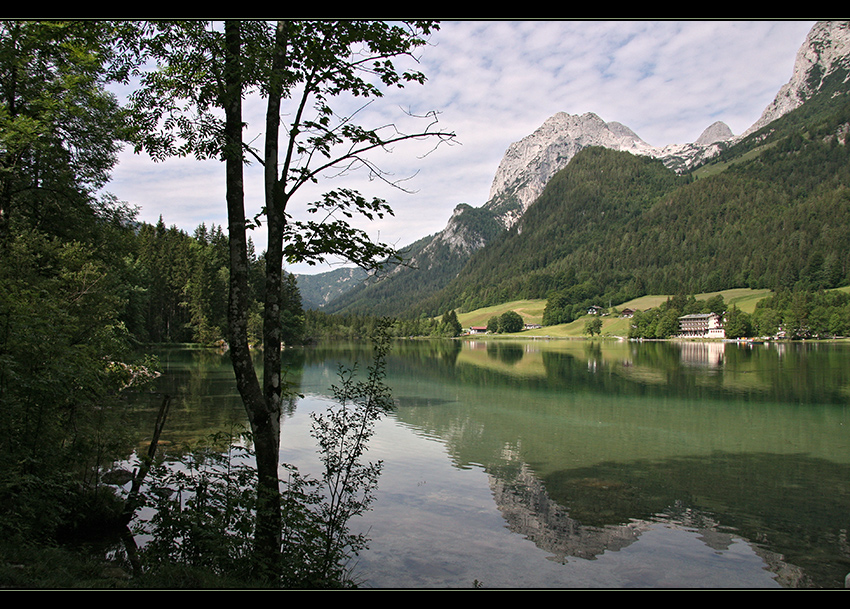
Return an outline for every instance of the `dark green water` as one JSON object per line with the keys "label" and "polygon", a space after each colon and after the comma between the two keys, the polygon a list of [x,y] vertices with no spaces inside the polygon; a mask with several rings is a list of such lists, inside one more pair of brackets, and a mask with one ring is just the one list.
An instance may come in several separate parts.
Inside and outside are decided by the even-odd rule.
{"label": "dark green water", "polygon": [[[562,341],[507,342],[405,341],[394,344],[387,375],[398,406],[380,425],[369,455],[386,463],[375,507],[357,526],[369,531],[370,550],[356,560],[355,572],[366,586],[396,588],[489,587],[514,588],[698,588],[843,587],[850,565],[850,344],[741,345],[717,343],[650,343]],[[161,388],[178,395],[167,438],[175,444],[244,419],[227,358],[209,352],[173,350],[160,355],[168,371]],[[317,467],[307,414],[326,405],[339,363],[369,365],[368,346],[336,345],[288,351],[290,378],[305,397],[292,404],[284,419],[281,459],[307,472]]]}

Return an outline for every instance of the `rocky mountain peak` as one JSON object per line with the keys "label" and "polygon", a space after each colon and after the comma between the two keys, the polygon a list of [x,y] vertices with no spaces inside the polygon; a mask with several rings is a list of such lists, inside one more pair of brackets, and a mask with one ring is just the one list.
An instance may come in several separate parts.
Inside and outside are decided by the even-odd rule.
{"label": "rocky mountain peak", "polygon": [[627,127],[617,122],[607,123],[591,111],[578,116],[560,112],[548,118],[534,133],[509,146],[498,168],[491,186],[489,201],[485,206],[493,211],[506,227],[512,226],[539,195],[552,175],[564,167],[579,150],[591,146],[598,146],[641,154],[648,154],[654,149]]}
{"label": "rocky mountain peak", "polygon": [[723,121],[717,121],[704,130],[698,139],[694,143],[699,146],[707,146],[719,142],[727,141],[733,139],[734,135],[730,128]]}
{"label": "rocky mountain peak", "polygon": [[462,203],[456,208],[443,231],[424,239],[415,260],[420,271],[446,265],[446,250],[453,256],[452,268],[459,268],[472,253],[485,245],[500,228],[511,228],[539,196],[554,174],[565,167],[578,151],[586,147],[595,146],[656,158],[675,171],[684,172],[713,157],[726,147],[803,104],[814,94],[829,76],[842,69],[850,76],[850,21],[818,22],[812,29],[797,54],[792,78],[780,91],[756,123],[741,136],[734,136],[726,124],[719,120],[706,128],[695,142],[652,147],[626,126],[616,122],[607,123],[593,112],[576,115],[559,112],[545,120],[535,132],[508,146],[494,177],[487,202],[478,209]]}
{"label": "rocky mountain peak", "polygon": [[438,235],[439,239],[449,245],[452,249],[470,252],[476,250],[484,245],[484,240],[477,236],[471,235],[467,229],[460,221],[463,214],[470,206],[466,204],[459,204],[454,210],[445,230]]}
{"label": "rocky mountain peak", "polygon": [[694,143],[668,145],[660,148],[650,146],[627,127],[619,123],[607,123],[594,113],[571,115],[561,112],[550,117],[532,134],[509,146],[496,172],[485,208],[490,209],[506,227],[512,226],[540,194],[553,175],[565,166],[578,151],[589,146],[600,146],[615,150],[650,156],[660,159],[673,170],[684,172],[717,154],[726,142],[734,142],[796,108],[816,93],[826,78],[840,68],[850,73],[850,21],[826,21],[817,23],[812,29],[797,54],[792,78],[779,92],[757,123],[737,138],[725,123],[718,121],[708,127]]}
{"label": "rocky mountain peak", "polygon": [[764,111],[759,120],[744,133],[742,137],[754,132],[801,105],[816,93],[826,78],[839,69],[847,71],[845,78],[850,77],[850,21],[823,21],[817,23],[810,31],[804,43],[797,53],[791,79],[780,89],[775,98]]}

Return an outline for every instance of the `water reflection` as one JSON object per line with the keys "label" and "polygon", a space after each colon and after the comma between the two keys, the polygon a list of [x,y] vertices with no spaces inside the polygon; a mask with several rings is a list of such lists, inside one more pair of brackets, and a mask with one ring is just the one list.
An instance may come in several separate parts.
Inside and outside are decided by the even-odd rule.
{"label": "water reflection", "polygon": [[[623,515],[641,512],[640,502],[647,489],[625,483],[618,479],[623,467],[617,467],[617,476],[599,478],[600,472],[565,472],[566,480],[547,480],[545,484],[524,466],[511,480],[493,477],[492,485],[494,497],[511,530],[533,541],[537,546],[551,555],[551,559],[564,564],[575,558],[593,560],[607,553],[620,551],[636,543],[659,522],[666,527],[697,533],[699,540],[718,554],[728,552],[732,546],[747,535],[747,531],[738,531],[715,520],[711,512],[702,510],[678,498],[676,493],[668,491],[666,499],[655,497],[658,511],[646,513],[644,518]],[[765,541],[762,535],[760,543],[750,545],[781,587],[795,588],[815,586],[817,582],[834,582],[842,576],[840,569],[833,573],[819,573],[820,577],[812,578],[803,567],[788,563],[775,545]],[[600,519],[606,513],[621,524],[587,524]],[[810,571],[819,569],[819,564],[805,565]],[[700,565],[692,565],[691,570],[698,571]],[[621,512],[619,518],[612,517],[617,512]]]}
{"label": "water reflection", "polygon": [[681,354],[681,359],[684,364],[717,368],[723,365],[725,352],[726,343],[710,342],[686,342],[680,344]]}
{"label": "water reflection", "polygon": [[[428,442],[442,442],[455,469],[487,472],[491,495],[504,523],[514,534],[533,541],[549,562],[588,561],[635,547],[659,524],[696,532],[715,560],[741,539],[747,542],[776,580],[786,587],[841,587],[850,568],[850,416],[850,344],[739,345],[727,343],[544,341],[498,341],[400,341],[392,348],[387,376],[398,406],[392,420]],[[180,393],[186,419],[180,428],[199,430],[224,425],[242,413],[227,359],[194,353],[187,360],[175,358],[170,390]],[[339,365],[369,365],[370,345],[351,343],[285,351],[285,366],[296,390],[309,396],[328,396]],[[390,544],[399,552],[413,554],[426,545],[421,538]],[[407,444],[384,456],[387,462],[402,461],[412,447]],[[391,503],[398,490],[383,485],[383,501]],[[297,418],[299,403],[293,400],[286,419]],[[394,523],[376,521],[369,526],[394,528]],[[430,527],[445,527],[445,522],[435,520]],[[706,568],[698,561],[685,568]],[[458,538],[460,546],[477,542]]]}
{"label": "water reflection", "polygon": [[[699,397],[727,394],[746,396],[750,399],[846,404],[850,398],[850,368],[847,363],[850,344],[784,343],[751,344],[683,342],[609,343],[582,341],[534,341],[520,342],[498,341],[442,341],[451,344],[445,349],[455,367],[450,375],[491,384],[513,384],[519,377],[527,382],[566,389],[586,388],[595,391],[615,391],[634,394],[651,392],[654,386],[660,387],[664,395]],[[446,362],[446,358],[432,359],[434,349],[427,350],[427,356],[411,358],[410,345],[398,355],[399,365],[415,365],[423,372],[439,373],[432,365]],[[598,373],[610,378],[602,383]]]}
{"label": "water reflection", "polygon": [[776,567],[776,573],[790,579],[784,585],[840,587],[850,568],[850,548],[847,543],[847,508],[850,503],[847,490],[850,467],[800,455],[748,454],[714,454],[708,457],[670,459],[662,462],[604,463],[594,467],[552,472],[541,482],[550,500],[568,513],[570,519],[590,529],[616,533],[616,543],[620,544],[625,530],[629,535],[640,535],[641,524],[656,521],[698,528],[706,533],[707,541],[733,535],[749,540],[768,563]]}
{"label": "water reflection", "polygon": [[783,585],[841,587],[850,567],[847,532],[850,527],[850,445],[847,434],[848,354],[846,346],[743,346],[721,343],[577,344],[529,344],[469,344],[457,354],[452,372],[399,358],[396,371],[400,377],[419,378],[430,375],[436,388],[456,395],[453,406],[400,411],[398,418],[443,439],[459,464],[480,463],[490,476],[493,495],[509,526],[560,561],[570,557],[588,559],[633,545],[654,521],[699,529],[706,543],[728,544],[732,536],[748,540]]}

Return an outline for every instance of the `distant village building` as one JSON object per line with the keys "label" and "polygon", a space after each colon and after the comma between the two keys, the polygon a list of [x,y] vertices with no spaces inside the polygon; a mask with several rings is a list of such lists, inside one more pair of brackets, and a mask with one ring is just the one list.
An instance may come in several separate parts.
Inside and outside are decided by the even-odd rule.
{"label": "distant village building", "polygon": [[469,334],[486,334],[487,332],[487,327],[485,326],[474,326],[469,328]]}
{"label": "distant village building", "polygon": [[680,335],[681,338],[725,338],[725,331],[723,327],[722,318],[716,313],[702,313],[698,314],[690,314],[679,317]]}
{"label": "distant village building", "polygon": [[603,309],[599,306],[591,306],[588,310],[588,314],[592,315],[596,315],[601,313]]}
{"label": "distant village building", "polygon": [[627,308],[622,310],[620,316],[624,318],[632,318],[634,315],[635,311],[632,309]]}

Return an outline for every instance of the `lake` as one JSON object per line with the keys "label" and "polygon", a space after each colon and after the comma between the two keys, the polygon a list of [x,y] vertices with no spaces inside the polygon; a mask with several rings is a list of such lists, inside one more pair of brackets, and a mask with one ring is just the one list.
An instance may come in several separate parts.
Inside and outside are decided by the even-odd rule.
{"label": "lake", "polygon": [[[850,343],[786,343],[743,345],[717,342],[638,342],[547,340],[411,340],[395,342],[388,361],[387,378],[398,408],[379,424],[368,457],[385,462],[373,510],[352,524],[357,531],[368,531],[370,549],[355,559],[354,575],[364,588],[843,588],[850,562]],[[245,421],[227,355],[196,349],[171,349],[158,353],[165,372],[159,389],[176,395],[164,439],[175,444]],[[369,345],[350,343],[285,350],[289,378],[304,397],[291,403],[282,423],[281,461],[318,474],[319,465],[309,427],[309,412],[326,407],[339,365],[370,365]]]}

